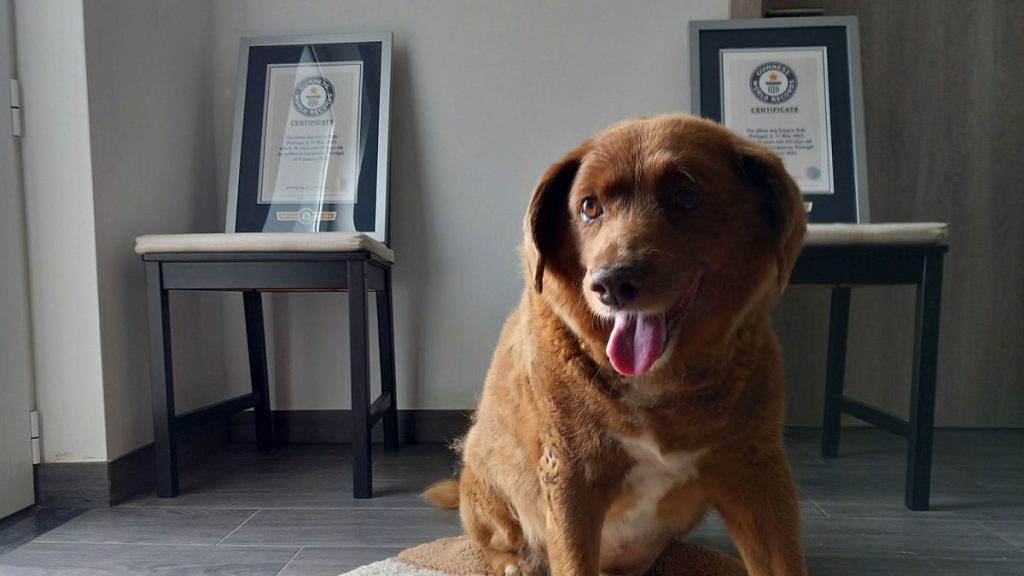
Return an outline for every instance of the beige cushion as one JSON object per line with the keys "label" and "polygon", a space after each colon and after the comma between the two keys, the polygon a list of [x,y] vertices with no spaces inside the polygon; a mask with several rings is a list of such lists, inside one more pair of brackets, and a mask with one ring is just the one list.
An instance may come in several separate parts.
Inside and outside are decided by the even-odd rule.
{"label": "beige cushion", "polygon": [[805,246],[850,245],[940,245],[948,243],[947,223],[887,223],[885,224],[808,224]]}
{"label": "beige cushion", "polygon": [[378,241],[362,233],[352,232],[321,232],[317,233],[231,233],[145,235],[136,238],[135,252],[139,254],[195,252],[346,252],[369,251],[389,262],[394,262],[394,254],[392,250]]}

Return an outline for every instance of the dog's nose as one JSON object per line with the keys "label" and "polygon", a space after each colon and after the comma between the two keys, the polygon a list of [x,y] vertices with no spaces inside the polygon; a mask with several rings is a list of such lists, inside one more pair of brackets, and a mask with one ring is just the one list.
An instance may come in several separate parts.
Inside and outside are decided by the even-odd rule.
{"label": "dog's nose", "polygon": [[631,304],[636,298],[642,283],[642,269],[637,266],[620,265],[599,267],[591,276],[590,288],[597,294],[599,300],[606,305],[613,307],[621,307]]}

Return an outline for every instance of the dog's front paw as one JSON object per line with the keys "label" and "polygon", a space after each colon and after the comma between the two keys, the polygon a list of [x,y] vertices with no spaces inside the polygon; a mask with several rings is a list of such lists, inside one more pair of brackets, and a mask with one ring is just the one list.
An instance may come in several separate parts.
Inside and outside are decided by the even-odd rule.
{"label": "dog's front paw", "polygon": [[539,467],[540,477],[544,485],[549,485],[554,484],[559,480],[561,466],[559,457],[553,449],[549,447],[545,447],[544,451],[539,463]]}
{"label": "dog's front paw", "polygon": [[529,563],[517,555],[509,553],[494,553],[489,559],[493,568],[492,572],[493,576],[540,576],[540,573]]}

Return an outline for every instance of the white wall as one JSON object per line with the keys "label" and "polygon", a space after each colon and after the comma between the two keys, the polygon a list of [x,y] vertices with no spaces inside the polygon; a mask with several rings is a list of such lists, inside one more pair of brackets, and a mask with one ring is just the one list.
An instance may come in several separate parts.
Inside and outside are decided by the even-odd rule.
{"label": "white wall", "polygon": [[22,86],[24,126],[22,142],[37,404],[40,411],[43,459],[50,462],[103,460],[107,457],[103,395],[103,373],[100,358],[100,337],[90,135],[82,7],[79,1],[47,0],[18,0],[15,5],[18,67]]}
{"label": "white wall", "polygon": [[[88,68],[97,255],[108,456],[112,459],[152,441],[144,265],[133,251],[135,237],[142,234],[221,231],[222,219],[218,214],[218,197],[225,189],[215,181],[213,152],[210,6],[205,2],[171,3],[161,0],[91,0],[85,4],[85,40]],[[176,403],[179,412],[227,398],[220,326],[223,296],[215,294],[175,293],[171,297]]]}
{"label": "white wall", "polygon": [[[534,183],[546,167],[593,132],[631,115],[688,110],[688,20],[727,17],[728,0],[661,1],[638,3],[584,0],[507,2],[319,1],[294,2],[214,0],[212,24],[215,139],[219,182],[226,183],[239,38],[258,35],[329,33],[383,30],[395,33],[392,127],[392,245],[396,251],[395,290],[399,400],[401,408],[453,409],[474,407],[503,320],[517,300],[523,285],[517,254],[523,214]],[[275,296],[276,407],[283,410],[349,407],[346,302],[337,295]],[[228,360],[237,366],[245,357]]]}
{"label": "white wall", "polygon": [[[452,2],[186,2],[90,0],[84,10],[84,35],[88,66],[95,235],[107,455],[112,459],[152,441],[143,266],[131,249],[134,236],[145,233],[222,231],[240,38],[244,36],[386,30],[395,32],[392,242],[397,251],[396,310],[400,403],[403,408],[468,408],[474,406],[500,326],[522,288],[517,254],[522,213],[535,180],[549,163],[594,131],[627,115],[687,109],[686,24],[690,19],[724,17],[727,0],[652,3],[642,12],[620,3],[567,2],[555,5]],[[346,297],[333,295],[275,296],[268,307],[276,409],[325,409],[349,407]],[[232,296],[172,295],[176,388],[179,412],[243,393],[249,384],[240,301]]]}

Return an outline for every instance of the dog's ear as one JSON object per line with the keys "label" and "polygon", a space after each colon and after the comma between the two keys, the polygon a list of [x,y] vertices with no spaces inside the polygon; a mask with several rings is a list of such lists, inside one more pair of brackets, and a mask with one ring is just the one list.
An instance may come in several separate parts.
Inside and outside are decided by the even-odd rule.
{"label": "dog's ear", "polygon": [[750,143],[744,143],[740,148],[741,163],[744,174],[753,182],[755,188],[763,194],[762,210],[771,226],[776,243],[778,274],[778,285],[780,293],[787,285],[790,273],[801,251],[806,230],[807,215],[799,188],[786,170],[780,158],[768,148]]}
{"label": "dog's ear", "polygon": [[541,178],[532,195],[524,221],[524,254],[526,262],[527,273],[532,275],[535,289],[538,293],[542,292],[545,267],[550,265],[553,258],[567,245],[569,220],[568,199],[570,191],[583,157],[589,149],[589,145],[585,143],[548,168]]}

